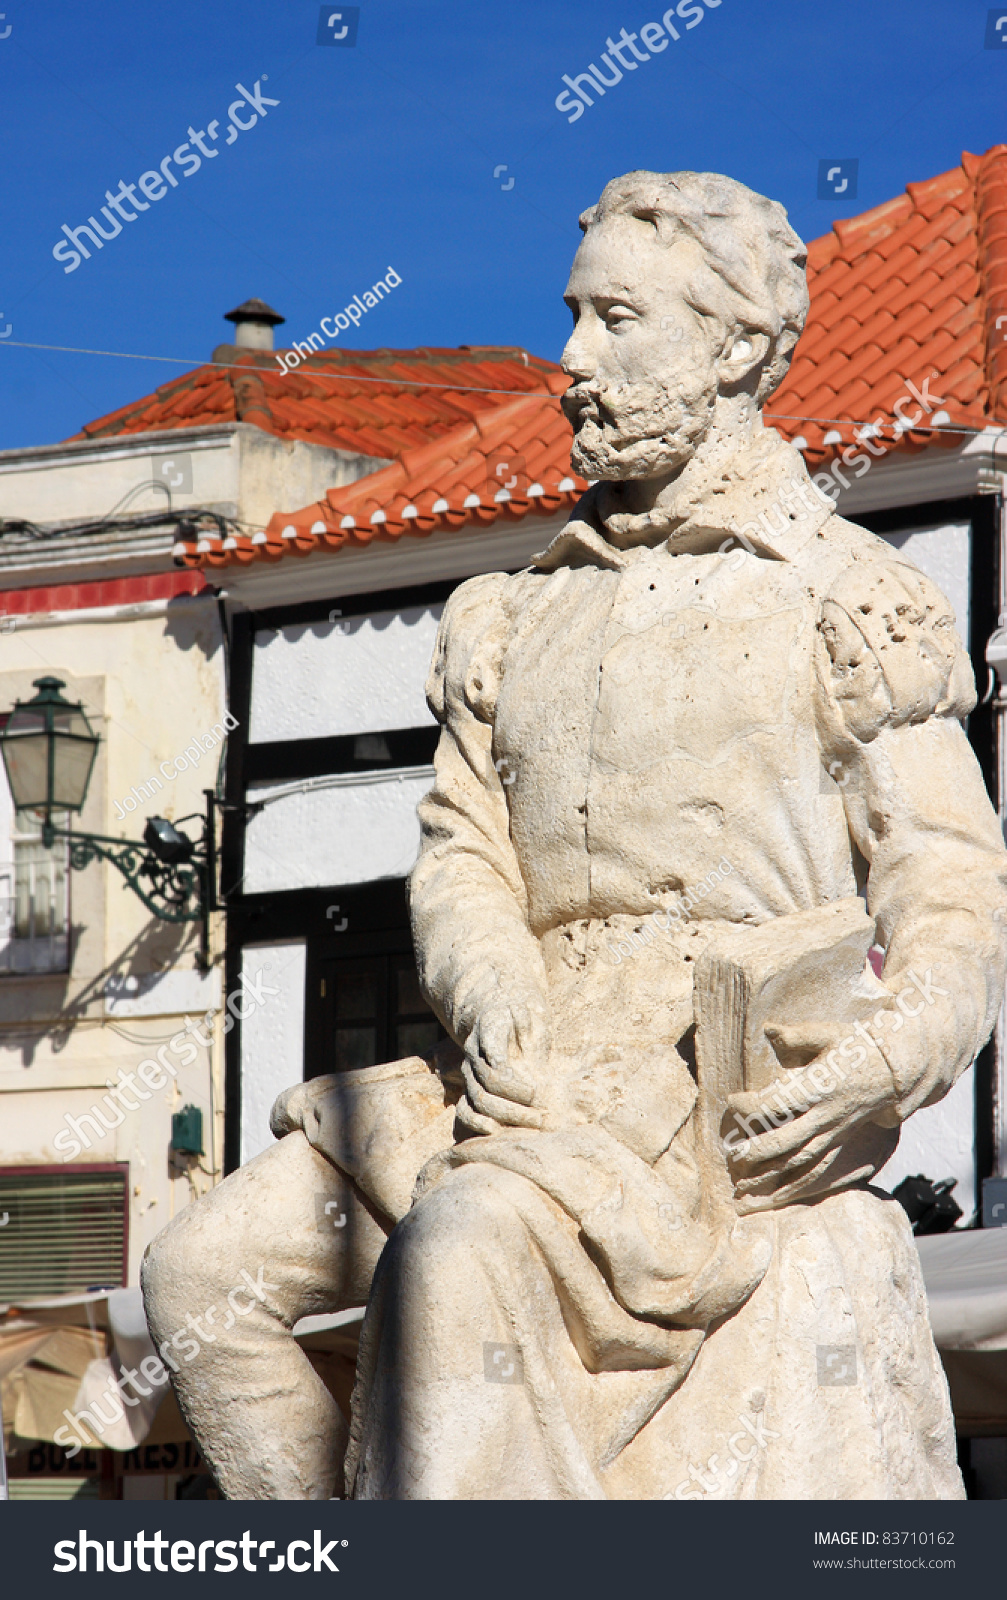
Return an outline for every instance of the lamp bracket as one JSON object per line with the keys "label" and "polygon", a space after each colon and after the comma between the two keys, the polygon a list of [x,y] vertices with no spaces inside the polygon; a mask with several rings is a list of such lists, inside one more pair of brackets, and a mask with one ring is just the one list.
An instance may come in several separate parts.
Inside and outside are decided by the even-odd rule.
{"label": "lamp bracket", "polygon": [[207,864],[205,845],[198,843],[189,862],[168,864],[160,861],[144,843],[90,834],[75,834],[69,830],[51,827],[52,838],[63,837],[69,841],[70,867],[76,871],[82,870],[94,860],[105,860],[117,868],[128,885],[149,910],[160,919],[177,923],[203,920],[206,910],[205,879]]}

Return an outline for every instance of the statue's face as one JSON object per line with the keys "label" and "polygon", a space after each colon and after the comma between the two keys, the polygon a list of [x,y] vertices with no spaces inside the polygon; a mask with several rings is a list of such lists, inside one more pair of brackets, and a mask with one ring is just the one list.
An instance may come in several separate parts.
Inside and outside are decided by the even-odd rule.
{"label": "statue's face", "polygon": [[561,401],[576,434],[571,457],[574,469],[590,479],[645,479],[667,475],[689,460],[708,429],[718,389],[717,363],[724,337],[686,301],[687,287],[708,271],[700,245],[688,238],[667,246],[658,242],[651,226],[626,215],[613,215],[589,229],[577,252],[565,296],[576,323],[562,357],[562,367],[575,381]]}

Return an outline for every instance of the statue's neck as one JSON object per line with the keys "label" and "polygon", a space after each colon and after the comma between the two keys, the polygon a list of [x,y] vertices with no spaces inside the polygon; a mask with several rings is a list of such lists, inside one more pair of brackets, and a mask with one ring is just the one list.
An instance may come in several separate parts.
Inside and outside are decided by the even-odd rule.
{"label": "statue's neck", "polygon": [[747,458],[751,447],[765,432],[760,415],[750,396],[718,397],[711,423],[691,458],[668,474],[652,478],[605,483],[599,495],[599,507],[610,541],[622,549],[638,544],[658,544],[693,514],[697,505],[716,489],[718,482],[734,481],[739,469],[739,459]]}

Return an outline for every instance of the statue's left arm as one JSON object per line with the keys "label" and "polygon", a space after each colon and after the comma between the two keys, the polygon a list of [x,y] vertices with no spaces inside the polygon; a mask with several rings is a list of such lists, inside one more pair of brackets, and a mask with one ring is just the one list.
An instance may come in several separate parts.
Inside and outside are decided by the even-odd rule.
{"label": "statue's left arm", "polygon": [[[731,1158],[747,1210],[782,1204],[820,1190],[839,1148],[865,1120],[892,1129],[918,1109],[941,1099],[975,1058],[994,1026],[1004,994],[1007,899],[1007,857],[1001,829],[961,722],[976,705],[973,674],[946,600],[930,579],[894,557],[852,562],[831,586],[819,620],[814,688],[822,760],[841,790],[852,842],[866,862],[868,904],[885,957],[877,1011],[871,1031],[876,1044],[846,1054],[858,1064],[806,1111],[778,1130],[756,1138]],[[851,1019],[871,1016],[863,999],[851,1008]]]}
{"label": "statue's left arm", "polygon": [[[869,866],[867,896],[885,958],[882,982],[895,995],[903,994],[903,1026],[881,1036],[895,1087],[894,1114],[900,1121],[943,1096],[972,1061],[991,1033],[1004,995],[1007,861],[1002,832],[962,723],[977,703],[971,664],[955,630],[951,608],[936,586],[916,569],[894,561],[854,564],[837,580],[822,610],[817,679],[820,730],[826,762],[840,782],[851,836]],[[933,984],[947,992],[922,998],[915,980],[933,971]]]}

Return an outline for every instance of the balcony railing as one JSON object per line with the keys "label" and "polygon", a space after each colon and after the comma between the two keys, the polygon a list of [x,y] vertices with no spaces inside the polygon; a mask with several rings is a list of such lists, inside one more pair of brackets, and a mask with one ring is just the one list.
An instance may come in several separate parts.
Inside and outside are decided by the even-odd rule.
{"label": "balcony railing", "polygon": [[68,965],[69,881],[66,847],[62,841],[50,852],[36,838],[14,840],[12,861],[0,862],[0,974],[57,972],[66,970]]}

